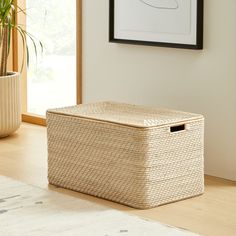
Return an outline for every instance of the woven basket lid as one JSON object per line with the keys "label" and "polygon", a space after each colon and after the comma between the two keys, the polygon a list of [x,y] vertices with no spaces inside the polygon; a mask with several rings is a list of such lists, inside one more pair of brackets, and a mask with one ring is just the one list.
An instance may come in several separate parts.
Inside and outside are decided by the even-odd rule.
{"label": "woven basket lid", "polygon": [[178,123],[182,123],[193,120],[203,119],[202,115],[173,110],[168,109],[164,109],[152,108],[143,106],[135,105],[113,102],[100,102],[96,103],[84,104],[74,106],[52,109],[50,109],[46,112],[53,113],[79,117],[89,119],[131,126],[137,127],[141,127],[145,128],[165,125]]}

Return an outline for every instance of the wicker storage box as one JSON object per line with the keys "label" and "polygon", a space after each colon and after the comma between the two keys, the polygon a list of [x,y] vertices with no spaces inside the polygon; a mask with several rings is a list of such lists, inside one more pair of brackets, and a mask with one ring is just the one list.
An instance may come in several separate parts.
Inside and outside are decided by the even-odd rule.
{"label": "wicker storage box", "polygon": [[48,140],[48,179],[51,184],[85,193],[107,199],[141,209],[149,208],[202,194],[204,190],[203,153],[204,145],[203,141],[204,123],[204,118],[200,115],[170,110],[150,108],[139,106],[109,102],[103,102],[49,110],[47,114]]}

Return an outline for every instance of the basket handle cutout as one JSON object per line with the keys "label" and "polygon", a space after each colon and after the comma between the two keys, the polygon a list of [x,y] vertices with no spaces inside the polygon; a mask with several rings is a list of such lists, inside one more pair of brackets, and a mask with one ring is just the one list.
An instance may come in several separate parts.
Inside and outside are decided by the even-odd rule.
{"label": "basket handle cutout", "polygon": [[175,126],[170,127],[170,132],[172,133],[181,131],[185,130],[185,124],[181,125]]}

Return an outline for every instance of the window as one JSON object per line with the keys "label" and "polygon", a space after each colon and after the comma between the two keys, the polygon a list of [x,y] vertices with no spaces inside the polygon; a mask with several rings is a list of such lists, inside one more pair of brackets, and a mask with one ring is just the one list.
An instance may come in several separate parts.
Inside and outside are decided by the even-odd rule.
{"label": "window", "polygon": [[[39,52],[36,60],[34,51],[34,47],[30,40],[28,41],[30,56],[29,65],[28,69],[23,72],[23,111],[24,115],[23,118],[30,114],[31,117],[37,117],[38,115],[45,116],[46,110],[52,108],[73,105],[81,102],[81,4],[82,0],[69,0],[65,1],[61,0],[18,0],[18,5],[27,10],[27,15],[21,15],[18,23],[25,23],[27,31],[43,42],[44,48],[43,56]],[[21,54],[20,47],[14,52],[14,56]],[[18,68],[21,64],[17,62]]]}

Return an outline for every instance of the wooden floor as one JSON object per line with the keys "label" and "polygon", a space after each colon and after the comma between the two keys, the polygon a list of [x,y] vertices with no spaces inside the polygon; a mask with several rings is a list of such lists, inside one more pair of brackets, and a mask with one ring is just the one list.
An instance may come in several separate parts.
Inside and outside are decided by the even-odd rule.
{"label": "wooden floor", "polygon": [[27,124],[23,124],[18,132],[12,136],[4,139],[0,139],[0,175],[4,175],[45,189],[50,189],[61,192],[68,195],[72,195],[81,199],[84,199],[114,208],[128,213],[155,220],[168,224],[187,229],[191,231],[204,235],[215,236],[221,235],[236,236],[236,183],[234,182],[206,176],[206,190],[204,195],[183,201],[166,205],[148,210],[138,210],[134,209],[104,200],[78,193],[66,190],[54,188],[53,186],[48,186],[47,179],[47,163],[46,128]]}

